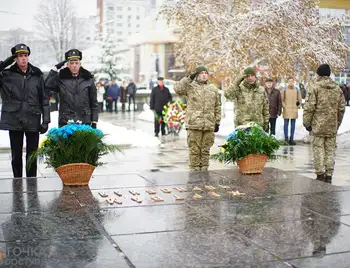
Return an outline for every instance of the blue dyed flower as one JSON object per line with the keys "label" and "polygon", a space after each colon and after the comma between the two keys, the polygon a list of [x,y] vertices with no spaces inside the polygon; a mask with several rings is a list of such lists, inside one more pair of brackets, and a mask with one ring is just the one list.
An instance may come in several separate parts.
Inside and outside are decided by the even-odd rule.
{"label": "blue dyed flower", "polygon": [[90,132],[95,134],[98,136],[102,136],[104,135],[102,131],[97,129],[93,129],[92,126],[79,124],[80,123],[68,122],[70,123],[60,128],[53,128],[48,132],[47,137],[51,139],[56,142],[57,142],[59,138],[67,139],[71,136],[77,131],[82,132]]}

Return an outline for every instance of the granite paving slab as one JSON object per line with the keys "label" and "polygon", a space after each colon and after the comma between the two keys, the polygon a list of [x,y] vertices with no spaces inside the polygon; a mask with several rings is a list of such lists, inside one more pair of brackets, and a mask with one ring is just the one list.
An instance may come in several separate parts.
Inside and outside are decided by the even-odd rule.
{"label": "granite paving slab", "polygon": [[287,261],[297,267],[318,268],[328,268],[332,267],[341,268],[347,268],[349,267],[350,257],[350,252],[347,252],[339,254],[333,254],[327,255],[326,256],[322,249],[317,252],[315,252],[314,257],[304,258],[295,259]]}
{"label": "granite paving slab", "polygon": [[333,254],[343,252],[350,251],[350,244],[348,243],[350,235],[350,227],[343,224],[337,221],[322,217],[318,217],[308,218],[309,214],[302,211],[301,213],[305,220],[297,221],[291,221],[262,224],[258,224],[229,226],[230,229],[241,234],[254,243],[285,260],[288,259],[313,256],[314,252],[323,248],[325,254]]}
{"label": "granite paving slab", "polygon": [[133,234],[176,231],[197,228],[202,228],[204,229],[218,225],[208,218],[200,211],[193,207],[187,206],[184,204],[177,204],[179,205],[167,206],[154,206],[126,208],[115,208],[106,210],[102,217],[103,221],[102,224],[106,230],[111,235],[120,235]]}
{"label": "granite paving slab", "polygon": [[192,228],[188,230],[169,232],[155,233],[118,236],[111,236],[136,267],[239,267],[258,267],[262,268],[266,267],[289,267],[282,262],[277,262],[275,257],[267,252],[253,245],[237,235],[231,235],[217,228],[196,229]]}
{"label": "granite paving slab", "polygon": [[0,263],[0,267],[46,267],[50,268],[69,267],[87,267],[94,268],[105,267],[110,268],[115,267],[128,268],[130,267],[107,239],[100,236],[98,237],[86,238],[81,240],[65,238],[63,239],[51,239],[22,242],[0,242],[0,250],[3,254]]}

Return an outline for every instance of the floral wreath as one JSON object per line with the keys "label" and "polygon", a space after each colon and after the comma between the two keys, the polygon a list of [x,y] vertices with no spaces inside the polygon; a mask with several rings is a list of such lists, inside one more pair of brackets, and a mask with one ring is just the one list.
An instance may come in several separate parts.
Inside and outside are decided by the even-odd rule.
{"label": "floral wreath", "polygon": [[180,131],[185,121],[186,109],[186,104],[181,101],[176,101],[172,102],[169,102],[166,106],[165,104],[164,108],[162,112],[163,118],[164,123],[171,129],[175,130],[176,131]]}

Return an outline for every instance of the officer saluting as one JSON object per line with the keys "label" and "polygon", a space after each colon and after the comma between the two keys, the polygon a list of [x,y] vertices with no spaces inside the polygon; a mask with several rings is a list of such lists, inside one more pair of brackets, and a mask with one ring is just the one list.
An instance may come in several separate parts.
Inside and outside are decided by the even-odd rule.
{"label": "officer saluting", "polygon": [[[9,130],[12,160],[12,168],[14,177],[22,177],[23,168],[22,157],[24,134],[26,137],[26,156],[27,160],[34,151],[38,148],[39,138],[39,133],[45,133],[48,129],[48,125],[50,122],[50,111],[47,91],[44,89],[44,83],[43,74],[40,69],[34,66],[29,63],[30,48],[24,44],[19,44],[11,49],[12,56],[8,58],[3,62],[0,62],[0,84],[2,103],[0,130]],[[30,168],[26,167],[26,177],[37,177],[37,166],[35,161]],[[15,61],[14,65],[7,69],[5,68]]]}
{"label": "officer saluting", "polygon": [[[97,90],[94,83],[93,75],[81,66],[82,52],[76,49],[71,49],[65,53],[65,60],[57,64],[53,70],[51,70],[45,82],[46,88],[59,93],[60,104],[59,111],[59,127],[66,125],[69,120],[80,121],[84,124],[90,125],[95,129],[98,119],[99,106],[97,99]],[[67,62],[67,67],[59,71]]]}

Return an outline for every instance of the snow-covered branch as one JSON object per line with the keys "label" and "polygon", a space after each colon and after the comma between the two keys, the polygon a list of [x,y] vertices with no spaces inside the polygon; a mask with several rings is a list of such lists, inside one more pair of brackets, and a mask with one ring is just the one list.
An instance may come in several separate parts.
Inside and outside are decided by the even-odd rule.
{"label": "snow-covered branch", "polygon": [[269,0],[180,0],[169,2],[163,5],[159,15],[178,26],[181,32],[178,47],[178,55],[190,69],[197,64],[205,64],[214,69],[215,72],[228,75],[235,74],[247,66],[263,62],[269,67],[269,73],[274,76],[305,75],[309,73],[310,68],[315,69],[320,63],[328,63],[336,70],[346,66],[347,54],[350,50],[349,46],[343,43],[343,21],[339,19],[334,19],[326,21],[320,21],[318,5],[314,0],[285,0],[281,1]]}

